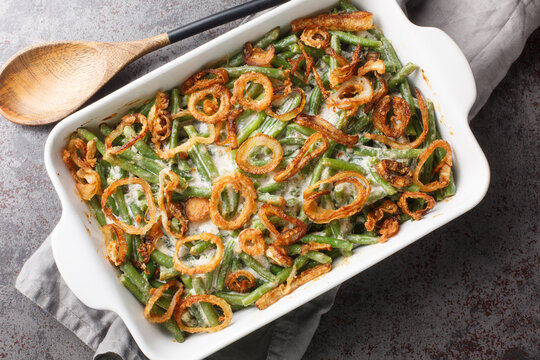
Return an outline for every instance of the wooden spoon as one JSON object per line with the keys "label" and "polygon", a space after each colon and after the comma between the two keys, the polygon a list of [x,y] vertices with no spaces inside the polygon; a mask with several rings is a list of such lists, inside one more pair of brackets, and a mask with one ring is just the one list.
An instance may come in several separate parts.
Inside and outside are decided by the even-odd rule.
{"label": "wooden spoon", "polygon": [[45,43],[26,48],[14,55],[4,66],[0,73],[0,114],[12,122],[25,125],[43,125],[62,119],[76,110],[126,65],[148,53],[198,33],[280,4],[289,0],[253,0],[157,36],[141,40],[128,42],[82,42],[78,41]]}

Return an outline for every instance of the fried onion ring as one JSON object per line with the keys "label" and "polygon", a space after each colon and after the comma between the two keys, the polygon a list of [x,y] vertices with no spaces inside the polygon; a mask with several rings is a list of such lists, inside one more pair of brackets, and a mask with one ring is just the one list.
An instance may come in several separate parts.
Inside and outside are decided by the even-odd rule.
{"label": "fried onion ring", "polygon": [[275,53],[275,48],[273,44],[271,44],[267,47],[266,51],[260,48],[254,48],[250,42],[244,43],[242,54],[242,58],[245,64],[253,66],[268,67],[274,57]]}
{"label": "fried onion ring", "polygon": [[[403,98],[391,95],[385,95],[375,106],[372,116],[372,120],[374,127],[388,137],[397,138],[402,136],[407,125],[408,125],[411,115],[411,111],[408,103]],[[393,110],[393,114],[390,119],[389,124],[387,122],[387,115],[392,108]]]}
{"label": "fried onion ring", "polygon": [[369,213],[367,217],[366,221],[364,225],[367,231],[373,231],[375,228],[378,222],[382,220],[385,214],[389,214],[392,215],[397,214],[398,210],[398,206],[393,202],[389,200],[385,200],[383,203],[371,211]]}
{"label": "fried onion ring", "polygon": [[358,72],[357,73],[358,76],[362,76],[372,71],[375,73],[380,74],[384,74],[385,72],[385,65],[383,61],[377,57],[376,59],[368,59],[367,61],[362,67],[358,68]]}
{"label": "fried onion ring", "polygon": [[246,270],[239,270],[229,274],[226,278],[226,287],[232,291],[241,293],[245,293],[252,289],[256,284],[255,278],[252,273]]}
{"label": "fried onion ring", "polygon": [[354,146],[358,142],[359,136],[357,135],[348,135],[344,133],[322,117],[318,115],[313,115],[301,114],[295,118],[294,122],[298,124],[315,130],[321,133],[336,142],[350,147]]}
{"label": "fried onion ring", "polygon": [[[308,137],[296,157],[289,163],[285,169],[276,174],[273,178],[276,182],[282,182],[288,180],[296,174],[313,159],[324,153],[328,147],[328,139],[318,132]],[[310,148],[320,141],[320,146],[310,151]]]}
{"label": "fried onion ring", "polygon": [[[102,227],[102,233],[106,248],[107,258],[113,265],[118,266],[124,263],[126,257],[127,251],[127,244],[124,232],[120,227],[115,224],[107,224]],[[113,238],[113,233],[116,238],[115,242]]]}
{"label": "fried onion ring", "polygon": [[[226,70],[222,68],[216,69],[206,69],[199,72],[195,74],[185,81],[180,88],[180,92],[184,95],[190,94],[196,91],[201,90],[216,84],[222,84],[226,83],[230,79]],[[203,78],[210,74],[214,74],[215,77],[208,79]]]}
{"label": "fried onion ring", "polygon": [[426,104],[419,90],[415,89],[418,105],[420,109],[421,113],[423,126],[423,130],[421,134],[412,142],[408,143],[401,143],[391,139],[385,135],[375,134],[364,134],[365,137],[388,145],[395,149],[409,149],[416,148],[421,145],[424,141],[427,135],[429,128],[429,116]]}
{"label": "fried onion ring", "polygon": [[270,244],[266,250],[265,255],[269,259],[277,265],[285,267],[289,267],[293,265],[293,259],[287,255],[286,251],[281,247],[274,244]]}
{"label": "fried onion ring", "polygon": [[[178,301],[183,291],[183,285],[178,281],[170,281],[156,288],[151,290],[152,295],[145,306],[143,314],[146,320],[153,323],[162,323],[170,319],[176,307]],[[151,311],[155,303],[163,294],[167,290],[173,286],[177,286],[177,290],[174,294],[170,302],[168,309],[163,314],[158,316],[152,315]]]}
{"label": "fried onion ring", "polygon": [[[269,78],[263,74],[255,72],[249,72],[244,74],[243,74],[235,81],[233,91],[233,100],[245,109],[248,109],[256,111],[261,111],[271,105],[273,94],[273,85]],[[247,88],[248,82],[258,83],[264,88],[264,97],[259,100],[250,99],[248,95],[243,93]]]}
{"label": "fried onion ring", "polygon": [[399,230],[399,217],[397,216],[393,216],[393,217],[383,220],[383,221],[379,230],[379,234],[381,235],[378,240],[379,242],[384,243],[391,237],[395,235]]}
{"label": "fried onion ring", "polygon": [[370,102],[374,94],[373,88],[370,81],[364,77],[353,76],[339,87],[327,100],[327,106],[333,108],[337,108],[341,110],[345,110],[349,116],[355,113],[359,106]]}
{"label": "fried onion ring", "polygon": [[231,146],[231,149],[238,149],[238,143],[236,131],[236,121],[239,116],[243,113],[244,109],[240,108],[234,108],[229,114],[226,121],[226,128],[227,138],[223,140],[219,140],[219,136],[223,125],[223,122],[218,123],[216,130],[216,142],[215,140],[216,145],[225,146],[227,144]]}
{"label": "fried onion ring", "polygon": [[[180,207],[172,202],[172,193],[178,186],[180,182],[179,176],[171,170],[165,167],[159,174],[159,184],[160,186],[158,194],[158,205],[161,215],[161,222],[164,229],[167,234],[179,239],[183,238],[187,230],[188,225]],[[181,226],[180,233],[174,232],[170,227],[173,218],[176,218],[180,222]]]}
{"label": "fried onion ring", "polygon": [[374,72],[374,76],[378,79],[379,84],[378,88],[375,91],[371,101],[364,106],[364,111],[367,115],[372,109],[388,92],[388,88],[386,80],[381,76],[378,73]]}
{"label": "fried onion ring", "polygon": [[317,48],[322,49],[327,48],[330,44],[330,34],[326,31],[319,28],[308,28],[303,31],[300,38],[306,45]]}
{"label": "fried onion ring", "polygon": [[[134,145],[138,141],[142,139],[146,134],[148,130],[148,123],[147,119],[144,115],[136,113],[138,114],[129,114],[122,117],[121,121],[118,125],[105,139],[104,143],[107,154],[118,154],[124,151]],[[142,127],[141,131],[137,135],[130,138],[127,142],[120,146],[116,147],[112,147],[112,142],[119,136],[123,134],[123,131],[126,126],[130,126],[138,122],[141,123]]]}
{"label": "fried onion ring", "polygon": [[[283,155],[283,150],[280,143],[274,138],[268,135],[261,133],[249,138],[238,148],[236,156],[236,164],[244,171],[253,174],[264,174],[273,171],[278,166],[282,159]],[[249,160],[250,153],[256,146],[264,146],[271,150],[272,154],[272,158],[270,162],[263,166],[256,166],[250,163]]]}
{"label": "fried onion ring", "polygon": [[238,236],[238,240],[240,248],[242,251],[252,256],[256,256],[264,254],[266,244],[262,233],[259,229],[249,228],[242,231]]}
{"label": "fried onion ring", "polygon": [[362,48],[360,44],[358,44],[352,56],[351,62],[345,65],[336,68],[330,73],[329,80],[331,88],[336,88],[340,84],[350,79],[355,73],[357,65],[361,58]]}
{"label": "fried onion ring", "polygon": [[[210,200],[210,216],[212,221],[218,228],[226,230],[234,230],[239,228],[247,222],[256,209],[256,192],[253,185],[253,182],[246,176],[235,171],[234,173],[227,175],[221,177],[215,181],[212,188],[212,192]],[[221,194],[229,184],[232,186],[237,193],[239,191],[244,198],[244,204],[242,209],[236,217],[230,220],[226,220],[221,214],[219,209],[219,205],[221,202]]]}
{"label": "fried onion ring", "polygon": [[[217,332],[228,326],[232,319],[232,311],[230,305],[225,300],[213,295],[201,294],[203,295],[195,295],[189,296],[181,301],[178,305],[174,315],[177,325],[184,331],[189,333],[208,332]],[[218,325],[214,327],[190,327],[185,325],[182,320],[182,315],[188,310],[190,306],[200,302],[206,302],[220,307],[223,312],[223,321]]]}
{"label": "fried onion ring", "polygon": [[330,97],[330,92],[324,86],[324,84],[315,66],[314,65],[314,61],[312,57],[308,55],[302,42],[298,41],[298,44],[306,61],[306,67],[305,78],[304,82],[308,82],[309,73],[312,72],[317,85],[319,88],[324,98]]}
{"label": "fried onion ring", "polygon": [[76,182],[75,185],[80,194],[82,199],[87,201],[91,199],[95,195],[101,193],[101,181],[98,173],[94,170],[88,167],[78,169],[74,178]]}
{"label": "fried onion ring", "polygon": [[[420,192],[413,192],[405,191],[401,196],[398,202],[398,205],[404,213],[410,216],[415,220],[418,221],[422,219],[425,213],[431,209],[435,206],[435,199],[431,196],[427,194]],[[427,201],[426,207],[422,209],[412,212],[409,208],[407,201],[408,198],[423,199]]]}
{"label": "fried onion ring", "polygon": [[386,181],[395,187],[406,187],[412,184],[412,173],[408,166],[400,162],[393,160],[383,159],[375,166],[377,173]]}
{"label": "fried onion ring", "polygon": [[290,120],[294,118],[303,111],[305,105],[306,99],[305,93],[302,89],[297,87],[293,87],[290,92],[295,92],[300,94],[301,98],[299,105],[289,111],[282,114],[278,114],[273,111],[271,104],[265,109],[266,114],[277,119],[281,121],[286,121]]}
{"label": "fried onion ring", "polygon": [[[214,84],[214,85],[192,93],[188,102],[188,109],[194,118],[202,122],[210,124],[214,124],[225,120],[228,115],[231,108],[231,96],[227,88],[220,84]],[[205,113],[197,108],[197,104],[201,101],[203,101],[209,96],[215,99],[219,99],[220,101],[218,110],[211,115]],[[236,82],[235,87],[236,89]]]}
{"label": "fried onion ring", "polygon": [[317,278],[331,270],[331,264],[325,264],[323,265],[318,265],[304,271],[299,275],[295,277],[290,281],[275,288],[261,297],[256,303],[257,308],[260,310],[264,310],[282,298],[308,282]]}
{"label": "fried onion ring", "polygon": [[373,28],[373,14],[368,12],[360,11],[332,14],[323,14],[312,17],[308,17],[295,20],[291,23],[291,28],[294,33],[307,28],[321,28],[325,30],[357,31],[366,30]]}
{"label": "fried onion ring", "polygon": [[[106,216],[128,234],[139,235],[145,234],[153,225],[157,220],[157,210],[154,201],[150,185],[144,180],[140,178],[135,178],[131,177],[118,180],[115,181],[105,189],[101,198],[101,207]],[[123,222],[113,214],[112,208],[107,207],[107,198],[114,193],[118,187],[129,184],[140,185],[144,193],[147,205],[148,206],[147,211],[150,217],[145,226],[138,228]]]}
{"label": "fried onion ring", "polygon": [[[413,183],[419,187],[421,192],[431,192],[445,187],[450,183],[451,169],[453,164],[452,159],[452,151],[450,146],[445,140],[436,140],[430,144],[419,157],[418,163],[413,173]],[[434,174],[439,170],[439,179],[427,184],[423,184],[419,179],[420,173],[425,162],[437,147],[446,150],[446,154],[432,172]]]}
{"label": "fried onion ring", "polygon": [[[218,266],[223,256],[223,244],[221,238],[214,234],[208,233],[203,233],[182,238],[177,240],[174,253],[174,263],[173,265],[174,269],[184,274],[190,275],[201,274],[210,272]],[[179,258],[179,249],[185,244],[197,240],[202,240],[207,241],[216,245],[216,252],[212,260],[205,264],[192,267],[185,265]]]}
{"label": "fried onion ring", "polygon": [[[345,218],[354,214],[362,209],[368,198],[371,188],[368,180],[360,173],[353,171],[342,171],[332,177],[318,181],[304,190],[303,195],[303,211],[314,223],[327,223],[333,220],[338,219]],[[318,198],[329,193],[329,190],[317,190],[322,184],[332,184],[335,186],[342,183],[351,183],[355,188],[357,193],[354,201],[335,210],[325,209],[320,207],[317,202]]]}
{"label": "fried onion ring", "polygon": [[326,55],[330,56],[336,60],[337,60],[338,64],[340,67],[345,66],[349,63],[348,62],[344,57],[340,55],[331,47],[325,47],[324,50]]}
{"label": "fried onion ring", "polygon": [[[275,243],[279,245],[289,245],[294,243],[304,236],[307,231],[307,225],[302,220],[288,215],[280,208],[269,204],[263,204],[259,210],[258,213],[259,218],[274,237]],[[295,226],[294,227],[285,229],[280,232],[269,220],[269,216],[276,216],[285,221]]]}
{"label": "fried onion ring", "polygon": [[92,140],[86,144],[82,139],[74,138],[68,142],[67,148],[62,151],[62,159],[70,171],[72,176],[75,181],[75,185],[83,200],[90,200],[95,194],[101,194],[101,180],[98,173],[91,168],[95,165],[95,141]]}

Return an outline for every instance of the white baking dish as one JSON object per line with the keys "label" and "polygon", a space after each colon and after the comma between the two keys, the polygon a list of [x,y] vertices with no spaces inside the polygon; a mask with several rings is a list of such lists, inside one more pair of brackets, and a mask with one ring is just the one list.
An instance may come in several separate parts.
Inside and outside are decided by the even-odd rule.
{"label": "white baking dish", "polygon": [[359,248],[351,258],[337,260],[331,272],[319,279],[303,286],[290,295],[263,311],[252,308],[235,313],[231,325],[218,333],[192,335],[182,344],[174,342],[169,334],[144,319],[141,304],[118,282],[116,270],[104,259],[102,237],[96,222],[88,217],[89,209],[78,197],[70,174],[63,163],[60,154],[70,134],[82,125],[95,129],[102,119],[110,118],[111,114],[120,114],[152,97],[156,91],[175,87],[201,67],[241,47],[243,43],[257,38],[277,25],[285,29],[296,18],[325,11],[336,5],[337,1],[319,0],[293,0],[211,41],[133,82],[65,119],[52,130],[45,147],[45,165],[63,206],[62,218],[52,234],[53,253],[59,270],[67,284],[80,300],[92,308],[114,311],[121,317],[143,352],[152,359],[181,358],[185,360],[203,358],[316,297],[364,270],[474,207],[485,195],[489,182],[489,170],[487,162],[468,125],[467,116],[476,96],[475,83],[467,61],[457,45],[439,29],[418,27],[409,22],[394,0],[358,0],[352,1],[361,9],[373,12],[375,22],[392,41],[402,62],[411,61],[421,66],[430,83],[427,83],[417,71],[413,82],[425,96],[434,100],[443,137],[451,143],[454,153],[457,193],[452,199],[439,203],[421,222],[407,222],[401,227],[399,234],[386,243]]}

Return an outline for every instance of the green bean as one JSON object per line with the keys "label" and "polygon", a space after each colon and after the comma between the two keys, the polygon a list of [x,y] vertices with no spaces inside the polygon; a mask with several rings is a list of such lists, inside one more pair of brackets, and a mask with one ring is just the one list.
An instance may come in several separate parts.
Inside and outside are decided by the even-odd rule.
{"label": "green bean", "polygon": [[221,292],[216,292],[214,295],[221,298],[231,305],[244,306],[243,301],[246,296],[247,295],[244,295],[232,293],[220,291]]}
{"label": "green bean", "polygon": [[87,141],[94,140],[96,141],[96,147],[101,154],[103,155],[103,159],[113,165],[115,165],[145,180],[151,183],[159,183],[159,177],[155,174],[124,159],[123,158],[112,155],[105,154],[105,148],[103,143],[92,133],[88,130],[80,127],[77,131],[79,135]]}
{"label": "green bean", "polygon": [[278,54],[279,55],[275,55],[271,62],[272,66],[279,68],[290,69],[292,68],[291,64],[283,57]]}
{"label": "green bean", "polygon": [[279,52],[284,49],[291,45],[296,44],[298,40],[297,36],[295,34],[291,34],[291,35],[285,37],[273,43],[276,52]]}
{"label": "green bean", "polygon": [[261,193],[263,194],[259,194],[257,200],[260,202],[280,207],[282,204],[283,197],[266,193]]}
{"label": "green bean", "polygon": [[363,37],[358,36],[348,32],[338,31],[328,31],[333,35],[337,36],[342,42],[353,45],[358,45],[359,43],[362,47],[375,49],[377,50],[382,46],[381,41],[371,39]]}
{"label": "green bean", "polygon": [[215,287],[220,291],[224,289],[225,282],[228,271],[231,265],[234,252],[235,243],[232,239],[228,241],[223,254],[223,258],[221,262],[221,265],[219,269]]}
{"label": "green bean", "polygon": [[[220,175],[212,160],[206,148],[203,144],[197,143],[188,150],[188,153],[196,166],[198,171],[202,177],[209,181],[210,181]],[[188,136],[193,137],[198,135],[195,129],[192,125],[183,127],[188,135]]]}
{"label": "green bean", "polygon": [[328,158],[322,158],[320,161],[322,165],[329,167],[336,170],[343,171],[353,171],[358,172],[364,175],[368,173],[365,168],[357,164],[351,162],[338,159]]}
{"label": "green bean", "polygon": [[240,260],[239,257],[235,256],[233,256],[230,267],[230,271],[233,272],[234,272],[238,270],[242,269],[242,265]]}
{"label": "green bean", "polygon": [[158,265],[163,266],[169,268],[173,268],[174,266],[174,262],[173,258],[172,258],[160,251],[156,249],[152,252],[151,257],[151,259],[155,261]]}
{"label": "green bean", "polygon": [[271,273],[255,259],[249,255],[243,252],[240,255],[241,260],[263,278],[268,281],[273,281],[275,280],[275,276]]}
{"label": "green bean", "polygon": [[[254,303],[266,293],[270,291],[285,281],[288,277],[292,271],[292,267],[287,267],[274,276],[274,280],[268,282],[261,285],[251,292],[245,296],[242,300],[242,305],[246,306],[250,305]],[[306,256],[300,255],[295,260],[295,264],[297,270],[303,267],[308,260]]]}
{"label": "green bean", "polygon": [[320,105],[321,107],[322,97],[322,93],[319,87],[315,86],[309,96],[308,101],[308,111],[311,115],[315,115],[319,113]]}
{"label": "green bean", "polygon": [[[120,217],[125,223],[131,225],[132,223],[130,214],[127,206],[122,188],[118,188],[112,195],[112,199],[113,198],[117,205]],[[129,234],[125,235],[127,247],[127,255],[126,259],[128,262],[133,252],[133,235]]]}
{"label": "green bean", "polygon": [[368,245],[375,244],[379,242],[378,237],[376,236],[365,234],[350,234],[347,236],[347,240],[352,243],[358,245]]}
{"label": "green bean", "polygon": [[192,197],[209,198],[211,197],[211,188],[207,188],[199,187],[188,186],[183,192],[176,192],[176,191],[172,193],[172,200],[175,201],[181,201],[186,200]]}
{"label": "green bean", "polygon": [[148,115],[151,109],[155,104],[155,97],[150,101],[148,102],[138,109],[137,113],[139,113],[145,116],[146,117],[148,117]]}
{"label": "green bean", "polygon": [[351,243],[347,241],[338,239],[331,237],[323,236],[312,234],[308,234],[301,239],[302,243],[307,243],[312,242],[330,244],[334,248],[336,248],[350,251],[353,247]]}
{"label": "green bean", "polygon": [[273,264],[270,265],[270,270],[272,274],[277,275],[280,271],[284,269],[283,267]]}
{"label": "green bean", "polygon": [[359,11],[350,1],[346,0],[340,0],[338,4],[339,7],[343,10],[347,12],[354,12]]}
{"label": "green bean", "polygon": [[[122,285],[128,289],[135,297],[140,302],[146,306],[147,301],[142,292],[138,288],[126,275],[122,274],[119,278]],[[182,331],[177,324],[173,319],[170,319],[162,323],[163,327],[167,329],[174,337],[177,342],[184,342],[185,337]],[[154,305],[152,312],[158,315],[163,315],[166,311]]]}
{"label": "green bean", "polygon": [[[305,45],[304,44],[304,49],[307,54],[315,58],[322,58],[325,54],[324,50]],[[302,54],[301,47],[297,44],[292,44],[294,45],[289,46],[289,50],[294,53],[298,54]]]}
{"label": "green bean", "polygon": [[[287,137],[285,138],[279,139],[278,142],[282,145],[289,145],[296,146],[300,147],[303,146],[307,139],[303,138],[291,137]],[[305,128],[305,133],[309,133],[308,130],[312,130],[311,129],[303,127],[299,128],[297,129],[303,132]],[[298,125],[293,123],[288,125],[289,128],[297,130],[296,126],[294,128],[293,125]],[[311,135],[306,135],[309,136]]]}
{"label": "green bean", "polygon": [[[200,302],[199,304],[202,310],[205,315],[207,320],[210,327],[216,327],[219,323],[217,314],[214,309],[211,303],[204,302]],[[206,292],[203,284],[202,279],[197,277],[192,279],[193,288],[196,294],[205,294]],[[201,326],[204,324],[200,324]]]}
{"label": "green bean", "polygon": [[238,132],[237,139],[239,145],[241,145],[253,132],[259,128],[265,119],[267,117],[265,112],[261,111]]}
{"label": "green bean", "polygon": [[386,82],[389,89],[393,88],[401,83],[406,80],[408,76],[414,72],[418,67],[417,65],[409,62],[404,66]]}
{"label": "green bean", "polygon": [[[324,264],[332,263],[332,258],[318,251],[314,251],[312,250],[304,254],[307,258],[315,261],[319,263]],[[302,250],[302,245],[300,244],[294,244],[287,246],[286,250],[289,255],[300,255]]]}
{"label": "green bean", "polygon": [[[423,144],[424,148],[428,147],[432,142],[436,140],[437,136],[437,127],[435,117],[435,113],[433,104],[430,100],[426,100],[429,118],[429,122],[428,131],[426,138]],[[420,180],[424,183],[428,183],[431,179],[433,175],[432,173],[433,167],[433,163],[435,155],[436,154],[432,153],[425,162],[422,169],[420,176]]]}
{"label": "green bean", "polygon": [[285,80],[286,78],[285,74],[285,70],[281,69],[266,67],[249,66],[245,66],[233,67],[227,67],[223,68],[228,72],[229,77],[238,77],[246,73],[251,72],[255,72],[260,73],[269,77],[281,80]]}
{"label": "green bean", "polygon": [[269,193],[278,191],[283,189],[284,185],[283,183],[273,182],[272,182],[268,184],[260,187],[256,190],[260,193]]}
{"label": "green bean", "polygon": [[93,198],[88,201],[87,202],[90,207],[93,211],[95,215],[95,217],[101,227],[105,226],[107,223],[106,219],[101,207],[101,203],[96,194]]}
{"label": "green bean", "polygon": [[[264,123],[261,127],[261,132],[265,134],[269,135],[275,138],[283,131],[290,121],[281,121],[271,117],[267,118],[268,122],[266,128]],[[282,105],[279,113],[285,113],[299,106],[301,99],[301,94],[296,94],[295,96],[286,100]]]}
{"label": "green bean", "polygon": [[358,146],[354,148],[354,153],[361,156],[367,156],[380,158],[401,159],[408,159],[417,158],[423,151],[423,149],[395,149],[375,148],[364,146]]}
{"label": "green bean", "polygon": [[395,188],[391,185],[379,175],[377,171],[372,168],[370,168],[370,173],[376,183],[380,185],[387,195],[393,195],[397,193],[397,189]]}

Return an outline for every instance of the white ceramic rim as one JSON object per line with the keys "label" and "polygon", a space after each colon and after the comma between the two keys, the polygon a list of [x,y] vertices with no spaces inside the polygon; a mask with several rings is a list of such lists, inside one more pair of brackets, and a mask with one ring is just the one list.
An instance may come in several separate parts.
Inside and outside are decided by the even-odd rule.
{"label": "white ceramic rim", "polygon": [[[285,27],[292,19],[325,10],[338,3],[325,0],[293,0],[266,13],[166,64],[66,118],[52,130],[45,145],[44,158],[47,171],[62,203],[63,211],[60,221],[52,233],[53,254],[59,270],[67,284],[77,297],[88,306],[97,309],[114,311],[120,316],[145,355],[155,360],[181,356],[185,360],[203,358],[213,353],[327,291],[471,209],[481,201],[487,191],[490,175],[487,161],[468,125],[467,117],[476,97],[476,89],[471,69],[459,48],[446,34],[436,28],[423,28],[410,23],[394,0],[352,0],[358,7],[374,13],[374,21],[392,41],[403,63],[413,61],[423,68],[429,82],[424,81],[418,73],[411,80],[426,96],[434,100],[442,134],[452,145],[454,152],[457,187],[457,193],[452,199],[439,203],[422,222],[405,223],[397,236],[387,243],[357,249],[352,257],[337,261],[332,271],[319,279],[304,286],[264,311],[252,308],[236,313],[230,326],[217,333],[192,335],[182,344],[173,343],[170,335],[154,324],[150,324],[143,318],[141,306],[116,279],[116,270],[103,258],[98,226],[88,218],[88,208],[78,199],[71,176],[61,161],[60,152],[70,134],[79,126],[94,126],[114,112],[122,113],[132,106],[138,106],[158,90],[176,86],[203,65],[198,59],[204,59],[206,64],[226,54],[224,46],[230,49],[240,48],[244,42],[256,38],[277,25]],[[182,72],[181,76],[173,78],[175,72]]]}

